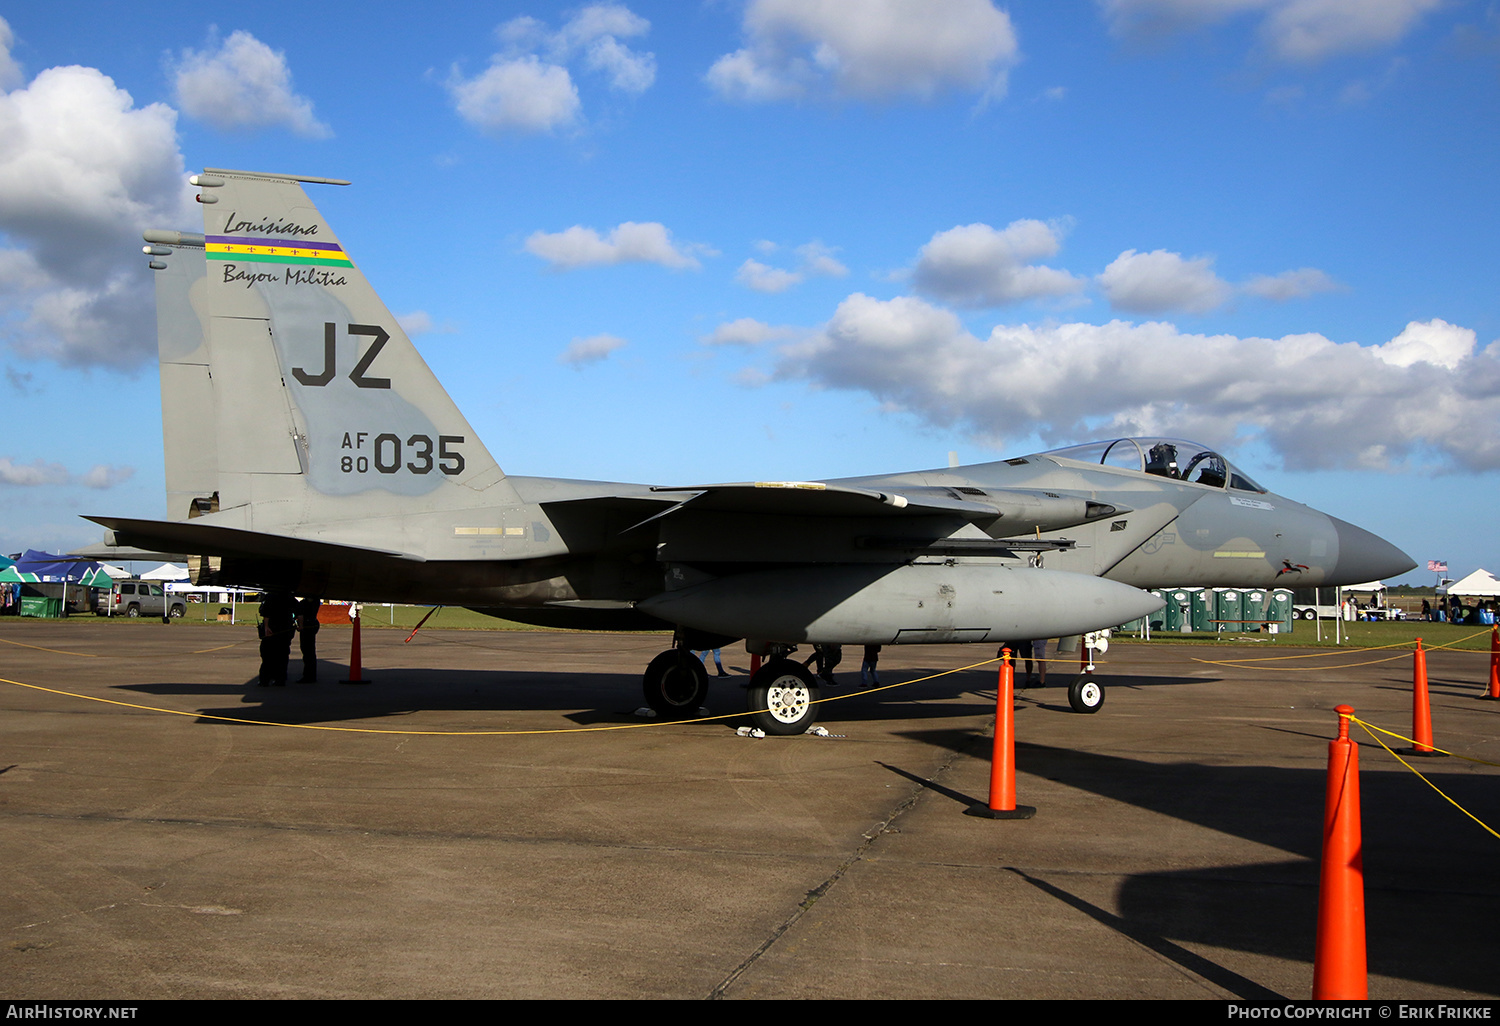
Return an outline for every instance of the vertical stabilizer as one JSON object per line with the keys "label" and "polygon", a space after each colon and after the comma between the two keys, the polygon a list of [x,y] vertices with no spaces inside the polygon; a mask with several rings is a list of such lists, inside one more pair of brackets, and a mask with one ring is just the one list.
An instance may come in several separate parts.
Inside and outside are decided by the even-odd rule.
{"label": "vertical stabilizer", "polygon": [[[501,470],[303,190],[303,183],[348,184],[333,180],[211,169],[193,178],[204,210],[204,235],[173,243],[175,254],[158,275],[158,308],[170,513],[175,520],[188,516],[195,500],[216,496],[216,510],[244,509],[260,527],[364,515],[503,504],[514,498]],[[168,233],[152,233],[147,241],[167,241]]]}

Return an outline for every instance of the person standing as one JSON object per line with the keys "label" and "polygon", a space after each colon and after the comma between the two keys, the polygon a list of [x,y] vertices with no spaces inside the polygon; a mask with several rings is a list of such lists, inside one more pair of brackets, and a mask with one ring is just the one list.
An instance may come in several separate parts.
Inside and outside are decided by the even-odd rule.
{"label": "person standing", "polygon": [[261,663],[258,686],[282,686],[286,684],[291,643],[296,627],[296,604],[291,595],[285,592],[270,592],[261,605],[259,626]]}
{"label": "person standing", "polygon": [[297,608],[298,620],[299,643],[302,660],[302,673],[298,683],[315,683],[317,678],[316,636],[320,626],[318,615],[322,600],[315,597],[306,597],[299,602]]}

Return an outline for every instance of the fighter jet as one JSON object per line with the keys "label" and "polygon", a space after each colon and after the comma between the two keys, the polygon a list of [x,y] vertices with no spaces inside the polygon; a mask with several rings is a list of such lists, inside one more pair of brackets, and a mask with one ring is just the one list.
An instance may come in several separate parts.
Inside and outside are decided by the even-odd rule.
{"label": "fighter jet", "polygon": [[[192,178],[204,216],[204,233],[148,230],[145,248],[156,277],[168,520],[91,517],[107,529],[106,545],[191,553],[194,580],[364,601],[459,605],[538,625],[673,631],[673,645],[649,663],[643,681],[647,702],[664,716],[692,716],[707,695],[708,676],[693,651],[743,641],[767,662],[749,679],[748,704],[756,723],[771,733],[802,733],[818,716],[819,682],[790,654],[797,646],[985,642],[1067,636],[1119,625],[1162,608],[1147,587],[1336,585],[1394,576],[1415,566],[1403,552],[1359,528],[1267,491],[1218,453],[1186,440],[1125,438],[972,466],[823,481],[756,481],[659,486],[508,476],[451,400],[302,187],[349,184],[340,180],[208,168]],[[1082,712],[1097,708],[1104,692],[1080,678],[1069,697]]]}

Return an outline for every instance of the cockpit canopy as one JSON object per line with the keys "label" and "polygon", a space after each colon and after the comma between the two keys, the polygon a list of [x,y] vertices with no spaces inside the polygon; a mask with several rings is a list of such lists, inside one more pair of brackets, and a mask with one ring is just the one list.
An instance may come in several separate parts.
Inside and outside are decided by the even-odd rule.
{"label": "cockpit canopy", "polygon": [[1040,455],[1055,456],[1086,463],[1091,463],[1189,482],[1209,487],[1264,493],[1264,489],[1232,465],[1218,453],[1199,443],[1173,438],[1121,438],[1050,450]]}

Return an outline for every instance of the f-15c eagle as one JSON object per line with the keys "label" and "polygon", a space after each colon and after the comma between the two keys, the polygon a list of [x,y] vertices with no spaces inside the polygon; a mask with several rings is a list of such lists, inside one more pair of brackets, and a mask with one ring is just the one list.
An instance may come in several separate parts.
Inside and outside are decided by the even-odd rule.
{"label": "f-15c eagle", "polygon": [[[644,671],[646,701],[664,715],[690,715],[706,696],[708,676],[691,651],[742,640],[769,659],[751,679],[747,702],[760,725],[774,733],[802,732],[817,718],[818,682],[787,654],[797,645],[976,642],[1065,636],[1115,626],[1162,608],[1146,587],[1337,585],[1395,575],[1415,566],[1405,554],[1371,533],[1265,490],[1216,452],[1184,440],[1125,438],[979,465],[827,481],[762,481],[667,487],[515,476],[504,473],[308,197],[303,184],[347,185],[338,180],[211,169],[192,178],[202,204],[204,232],[146,231],[156,277],[168,520],[92,517],[109,530],[105,544],[191,554],[197,583],[243,585],[364,601],[460,605],[534,624],[617,629],[674,629],[674,643]],[[1103,693],[1093,684],[1074,697],[1075,707],[1094,708]]]}

